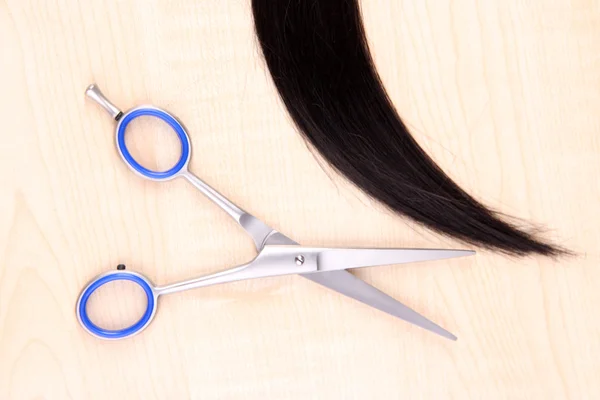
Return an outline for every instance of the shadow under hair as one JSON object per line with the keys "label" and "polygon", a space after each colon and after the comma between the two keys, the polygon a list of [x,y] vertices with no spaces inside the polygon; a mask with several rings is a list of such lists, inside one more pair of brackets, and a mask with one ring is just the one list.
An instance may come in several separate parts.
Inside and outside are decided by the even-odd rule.
{"label": "shadow under hair", "polygon": [[343,175],[361,190],[393,211],[406,216],[438,232],[472,244],[513,255],[540,254],[554,256],[566,251],[535,237],[533,231],[527,232],[500,218],[498,214],[473,198],[448,177],[414,140],[392,104],[375,69],[369,49],[357,0],[252,0],[252,9],[257,37],[273,81],[283,102],[295,124],[304,137],[334,169]]}

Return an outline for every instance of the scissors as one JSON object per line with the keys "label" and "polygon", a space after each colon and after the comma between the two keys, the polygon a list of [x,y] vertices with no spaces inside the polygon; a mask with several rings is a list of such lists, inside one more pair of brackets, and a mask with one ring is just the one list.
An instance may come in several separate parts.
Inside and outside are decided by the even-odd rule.
{"label": "scissors", "polygon": [[[377,309],[449,339],[456,340],[456,336],[408,307],[348,272],[347,269],[445,259],[473,255],[475,251],[465,250],[371,248],[342,248],[304,247],[240,208],[188,170],[191,153],[191,144],[187,131],[177,118],[165,110],[152,106],[141,106],[122,112],[104,96],[96,85],[92,84],[86,90],[86,95],[106,110],[116,122],[116,147],[123,161],[139,176],[156,181],[165,181],[177,178],[184,178],[232,217],[246,232],[254,242],[258,255],[248,263],[216,273],[162,286],[156,286],[146,277],[140,273],[129,271],[122,265],[93,279],[82,291],[78,299],[76,311],[79,322],[88,333],[102,339],[122,339],[138,334],[148,326],[155,316],[160,296],[191,289],[249,279],[296,274]],[[136,161],[126,147],[125,136],[127,126],[137,117],[148,116],[161,119],[175,131],[181,143],[181,155],[173,167],[165,171],[154,171],[144,167]],[[119,280],[131,281],[143,289],[147,302],[146,310],[138,321],[123,329],[111,330],[100,327],[93,323],[87,313],[87,303],[92,293],[105,284]]]}

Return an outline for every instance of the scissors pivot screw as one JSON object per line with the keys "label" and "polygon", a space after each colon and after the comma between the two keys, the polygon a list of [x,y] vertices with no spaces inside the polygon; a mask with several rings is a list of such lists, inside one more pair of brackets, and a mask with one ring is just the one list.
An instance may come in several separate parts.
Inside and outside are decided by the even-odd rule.
{"label": "scissors pivot screw", "polygon": [[305,260],[305,259],[303,255],[299,255],[295,257],[295,260],[296,264],[300,266],[304,264]]}

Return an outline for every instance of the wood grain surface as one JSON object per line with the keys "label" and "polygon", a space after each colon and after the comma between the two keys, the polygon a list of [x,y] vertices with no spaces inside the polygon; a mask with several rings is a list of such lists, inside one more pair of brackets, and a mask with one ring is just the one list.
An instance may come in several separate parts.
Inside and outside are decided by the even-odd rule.
{"label": "wood grain surface", "polygon": [[[122,263],[162,284],[223,269],[247,261],[255,254],[252,242],[229,217],[181,179],[162,184],[144,180],[130,172],[115,150],[112,121],[82,95],[87,85],[95,81],[120,108],[149,103],[169,109],[187,125],[193,145],[192,170],[239,205],[303,244],[329,246],[466,247],[385,211],[322,164],[300,138],[279,100],[257,49],[248,0],[56,0],[52,1],[0,0],[0,383],[1,399],[600,399],[600,116],[600,3],[596,0],[421,1],[363,0],[365,24],[379,71],[395,104],[423,147],[464,188],[499,211],[539,225],[546,236],[577,252],[577,256],[555,260],[540,257],[512,258],[485,251],[467,259],[365,269],[356,274],[454,332],[460,339],[452,343],[294,276],[221,285],[165,297],[151,327],[139,336],[115,343],[97,340],[81,330],[74,311],[78,293],[89,279]],[[166,169],[178,155],[177,142],[163,125],[142,120],[130,129],[129,145],[145,165]],[[140,309],[139,292],[127,284],[104,288],[89,306],[95,320],[115,328],[133,320]]]}

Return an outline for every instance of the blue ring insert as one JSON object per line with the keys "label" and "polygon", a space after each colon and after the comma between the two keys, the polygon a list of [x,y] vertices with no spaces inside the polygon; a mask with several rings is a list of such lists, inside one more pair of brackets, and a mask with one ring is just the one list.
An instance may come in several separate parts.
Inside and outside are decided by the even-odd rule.
{"label": "blue ring insert", "polygon": [[[142,329],[152,317],[155,305],[155,301],[152,289],[146,281],[138,276],[126,273],[116,273],[99,278],[95,281],[83,292],[79,306],[78,311],[81,320],[84,326],[92,333],[100,337],[110,339],[117,339],[126,337],[131,335]],[[89,298],[93,292],[103,285],[116,280],[128,280],[136,283],[144,289],[147,299],[147,308],[140,320],[128,327],[118,330],[111,330],[102,328],[94,324],[88,316],[86,308]]]}
{"label": "blue ring insert", "polygon": [[[190,143],[184,128],[176,119],[164,111],[152,108],[141,108],[132,111],[126,114],[121,118],[117,134],[117,145],[126,162],[136,171],[146,177],[154,179],[166,179],[171,177],[178,173],[185,165],[189,157],[190,151]],[[145,168],[135,160],[128,150],[125,143],[125,134],[127,126],[132,120],[142,116],[150,116],[158,118],[165,122],[176,132],[181,144],[181,155],[179,160],[173,167],[166,171],[155,171]]]}

